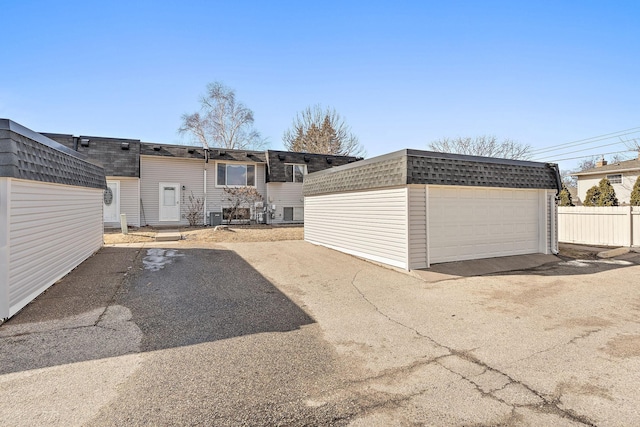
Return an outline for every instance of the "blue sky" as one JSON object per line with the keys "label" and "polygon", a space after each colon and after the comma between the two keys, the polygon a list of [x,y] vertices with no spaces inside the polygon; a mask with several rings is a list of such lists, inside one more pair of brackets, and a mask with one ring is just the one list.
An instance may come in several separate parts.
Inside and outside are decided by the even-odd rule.
{"label": "blue sky", "polygon": [[[298,111],[317,103],[335,108],[348,122],[371,157],[404,148],[427,149],[428,143],[438,138],[490,134],[532,145],[535,150],[640,126],[640,25],[640,1],[450,1],[338,2],[270,1],[180,1],[7,1],[3,2],[2,59],[0,69],[0,117],[9,118],[37,131],[134,138],[151,142],[172,143],[189,142],[177,133],[181,115],[198,110],[198,99],[209,82],[220,81],[236,90],[237,97],[255,112],[255,126],[269,139],[271,148],[282,148],[281,137]],[[617,142],[617,137],[600,142],[576,147],[585,151],[562,156],[563,150],[551,152],[547,160],[624,150],[623,144],[587,150],[591,146]],[[565,161],[560,167],[572,168],[576,161]],[[639,129],[626,137],[640,137]]]}

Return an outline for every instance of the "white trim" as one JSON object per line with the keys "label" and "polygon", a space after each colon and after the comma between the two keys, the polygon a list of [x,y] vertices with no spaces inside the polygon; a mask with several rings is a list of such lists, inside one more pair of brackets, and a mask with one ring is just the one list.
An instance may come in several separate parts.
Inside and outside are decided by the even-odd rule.
{"label": "white trim", "polygon": [[[609,180],[610,184],[614,185],[619,184],[617,185],[622,185],[624,182],[624,175],[621,173],[614,173],[605,175],[606,180]],[[619,176],[620,178],[620,182],[612,182],[610,178],[608,178],[613,176]]]}
{"label": "white trim", "polygon": [[141,180],[139,177],[137,180],[137,206],[138,204],[137,215],[138,218],[137,222],[137,226],[140,227],[144,225],[141,223],[142,217],[141,211],[142,209],[141,188]]}
{"label": "white trim", "polygon": [[405,213],[406,211],[405,219],[405,257],[406,269],[409,270],[411,263],[411,250],[410,227],[410,189],[408,185],[405,189]]}
{"label": "white trim", "polygon": [[[215,178],[214,180],[216,188],[224,188],[226,187],[231,188],[252,187],[257,188],[257,180],[258,182],[257,172],[258,168],[257,167],[258,163],[253,162],[223,161],[215,161],[215,169],[214,167]],[[218,182],[218,164],[232,165],[236,166],[241,165],[254,165],[254,185],[227,185],[229,184],[220,185]],[[225,183],[227,178],[226,173],[226,166],[225,169]]]}
{"label": "white trim", "polygon": [[402,262],[361,252],[327,244],[317,242],[310,240],[304,240],[310,243],[318,246],[322,246],[336,251],[353,255],[357,257],[366,259],[380,263],[386,264],[403,269],[408,270],[408,266]]}
{"label": "white trim", "polygon": [[426,268],[430,268],[430,253],[431,255],[430,246],[430,240],[429,229],[430,231],[429,222],[430,218],[429,213],[429,186],[425,184],[425,218],[426,248]]}
{"label": "white trim", "polygon": [[615,174],[625,172],[633,172],[640,173],[640,168],[638,167],[634,167],[636,168],[618,169],[613,169],[603,170],[588,172],[582,172],[571,174],[571,176],[577,176],[598,175]]}
{"label": "white trim", "polygon": [[[303,166],[304,170],[303,172],[303,176],[308,174],[307,164],[305,163],[284,163],[285,167],[289,165],[294,166]],[[295,173],[293,169],[292,170],[292,181],[285,181],[285,183],[292,183],[301,184],[304,182],[302,181],[295,181]]]}
{"label": "white trim", "polygon": [[11,199],[10,195],[11,191],[11,179],[7,178],[0,178],[0,297],[0,320],[10,317],[9,277],[10,241],[10,223]]}

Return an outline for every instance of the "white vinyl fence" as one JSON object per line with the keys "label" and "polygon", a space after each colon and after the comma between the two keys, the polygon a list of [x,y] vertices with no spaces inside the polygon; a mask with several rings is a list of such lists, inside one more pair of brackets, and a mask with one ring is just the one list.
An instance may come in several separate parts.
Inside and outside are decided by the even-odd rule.
{"label": "white vinyl fence", "polygon": [[627,247],[640,246],[640,207],[625,206],[619,207],[586,207],[558,207],[558,229],[560,242],[608,246],[622,246]]}

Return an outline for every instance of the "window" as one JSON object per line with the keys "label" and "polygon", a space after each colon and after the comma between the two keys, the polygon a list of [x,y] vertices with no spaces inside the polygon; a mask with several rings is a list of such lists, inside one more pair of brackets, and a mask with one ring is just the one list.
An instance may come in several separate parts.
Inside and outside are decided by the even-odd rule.
{"label": "window", "polygon": [[300,222],[304,220],[304,208],[298,207],[283,207],[283,221],[293,221]]}
{"label": "window", "polygon": [[608,179],[611,184],[621,184],[622,182],[622,175],[620,174],[615,174],[613,175],[607,175],[606,178]]}
{"label": "window", "polygon": [[304,181],[304,177],[307,173],[307,169],[305,164],[285,164],[285,178],[286,182],[296,182],[300,183]]}
{"label": "window", "polygon": [[255,186],[255,165],[224,163],[217,163],[217,186]]}
{"label": "window", "polygon": [[223,208],[223,218],[225,221],[229,221],[229,219],[233,214],[232,221],[243,221],[247,222],[251,219],[251,215],[250,208],[237,208],[234,216],[233,213],[233,208]]}

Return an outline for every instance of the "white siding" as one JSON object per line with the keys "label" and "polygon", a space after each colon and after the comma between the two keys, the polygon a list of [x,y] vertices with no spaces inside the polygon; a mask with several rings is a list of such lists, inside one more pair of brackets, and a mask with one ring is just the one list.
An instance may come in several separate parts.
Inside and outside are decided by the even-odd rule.
{"label": "white siding", "polygon": [[284,207],[290,207],[302,209],[304,208],[304,200],[302,188],[304,184],[300,183],[290,183],[268,183],[267,186],[269,204],[276,204],[275,218],[268,220],[272,223],[284,223]]}
{"label": "white siding", "polygon": [[447,186],[429,186],[429,258],[431,263],[456,261],[533,253],[539,252],[541,238],[546,240],[546,230],[539,230],[540,214],[546,224],[546,207],[544,203],[540,207],[539,194],[545,194],[545,190],[533,190]]}
{"label": "white siding", "polygon": [[409,186],[409,269],[416,269],[427,268],[429,264],[427,249],[427,186]]}
{"label": "white siding", "polygon": [[[189,159],[155,156],[140,156],[140,193],[142,201],[143,219],[144,224],[156,226],[166,226],[189,225],[185,215],[188,211],[189,197],[192,193],[195,198],[204,198],[204,160],[198,159]],[[186,188],[180,191],[181,220],[175,222],[159,221],[159,182],[175,182]],[[212,174],[213,168],[209,167],[207,173]]]}
{"label": "white siding", "polygon": [[[120,214],[126,214],[127,219],[127,223],[129,226],[140,227],[140,203],[139,180],[138,178],[126,177],[107,177],[107,181],[118,181],[120,184]],[[110,223],[112,222],[105,222],[105,227],[120,227],[120,222]]]}
{"label": "white siding", "polygon": [[[224,186],[216,186],[216,179],[217,171],[215,162],[211,162],[208,164],[207,175],[207,212],[221,212],[223,207],[227,207],[229,202],[225,202]],[[258,163],[256,165],[256,189],[262,196],[265,203],[267,199],[266,169],[266,165]]]}
{"label": "white siding", "polygon": [[[102,214],[103,200],[103,190],[81,187],[76,187],[31,181],[9,180],[8,225],[9,257],[8,286],[9,316],[13,314],[95,252],[102,246],[103,232]],[[0,317],[6,317],[6,313],[0,313]]]}
{"label": "white siding", "polygon": [[371,260],[403,268],[408,268],[407,237],[408,230],[407,219],[407,188],[394,188],[359,192],[341,193],[306,197],[304,202],[305,214],[305,241],[322,245]]}

